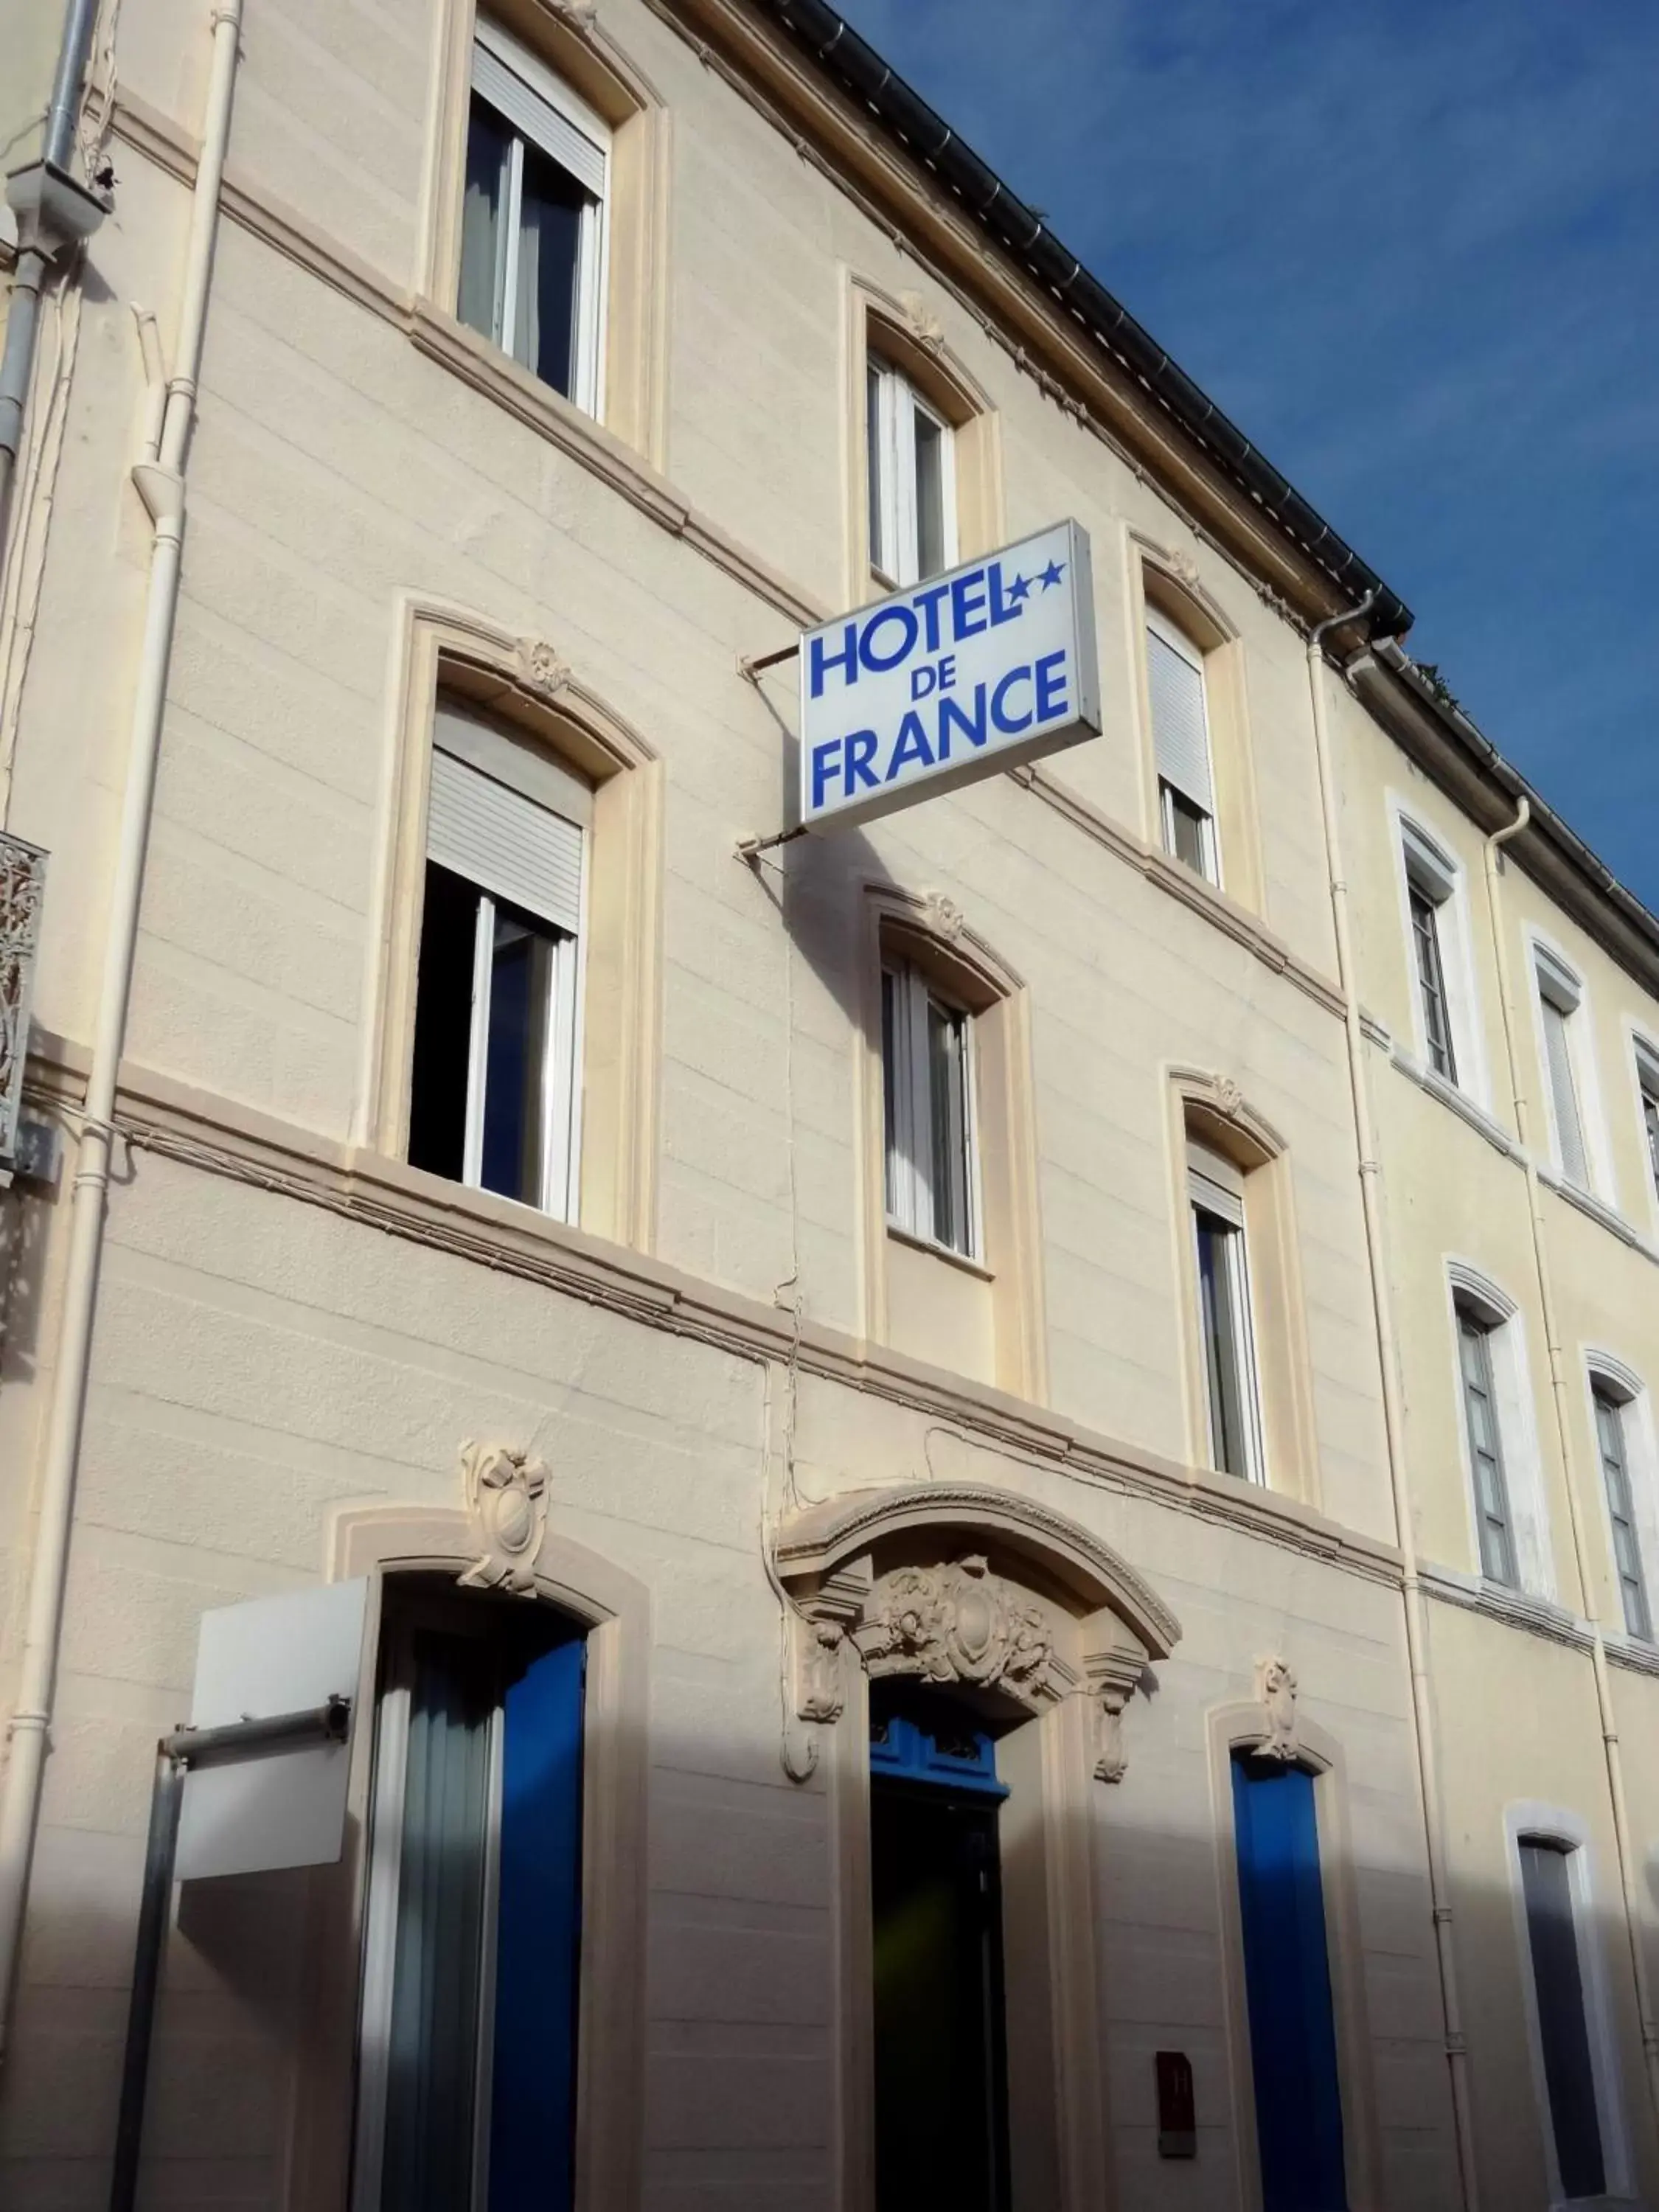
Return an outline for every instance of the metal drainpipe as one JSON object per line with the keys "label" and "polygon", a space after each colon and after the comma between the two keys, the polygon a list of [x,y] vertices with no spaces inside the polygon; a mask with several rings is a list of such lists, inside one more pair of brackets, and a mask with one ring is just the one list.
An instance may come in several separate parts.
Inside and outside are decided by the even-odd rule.
{"label": "metal drainpipe", "polygon": [[[3,355],[0,356],[0,573],[3,572],[7,521],[12,481],[21,446],[24,411],[33,373],[42,285],[55,249],[50,241],[31,234],[21,242],[12,286]],[[98,0],[71,0],[64,27],[44,131],[41,158],[46,167],[68,174],[71,167],[75,124],[98,9]]]}
{"label": "metal drainpipe", "polygon": [[1369,593],[1356,607],[1316,625],[1309,635],[1307,663],[1354,1124],[1370,1289],[1377,1336],[1386,1445],[1396,1532],[1402,1563],[1402,1601],[1411,1686],[1414,1743],[1423,1806],[1432,1918],[1462,2199],[1466,2212],[1478,2212],[1480,2199],[1466,2036],[1462,2027],[1427,1652],[1427,1633],[1407,1476],[1404,1414],[1379,1187],[1380,1168],[1368,1087],[1364,1040],[1354,973],[1348,889],[1342,863],[1337,788],[1331,757],[1323,687],[1323,640],[1328,634],[1369,612],[1376,594]]}
{"label": "metal drainpipe", "polygon": [[1568,1408],[1568,1384],[1549,1257],[1547,1235],[1531,1127],[1531,1107],[1518,1044],[1508,941],[1503,921],[1500,848],[1527,828],[1531,817],[1530,800],[1522,796],[1515,819],[1485,841],[1485,870],[1489,921],[1499,984],[1500,1009],[1516,1130],[1524,1169],[1535,1273],[1545,1331],[1553,1403],[1582,1614],[1590,1632],[1592,1666],[1650,2099],[1659,2122],[1659,2022],[1656,2019],[1644,1946],[1637,1862],[1632,1849],[1620,1740],[1596,1585],[1575,1474]]}
{"label": "metal drainpipe", "polygon": [[9,2017],[40,1799],[53,1698],[112,1148],[117,1083],[132,974],[144,860],[180,571],[186,455],[192,422],[237,58],[241,0],[220,0],[214,12],[212,64],[191,213],[175,353],[158,435],[131,472],[153,524],[153,548],[102,976],[71,1203],[68,1251],[17,1702],[9,1725],[9,1754],[0,1793],[0,2056]]}

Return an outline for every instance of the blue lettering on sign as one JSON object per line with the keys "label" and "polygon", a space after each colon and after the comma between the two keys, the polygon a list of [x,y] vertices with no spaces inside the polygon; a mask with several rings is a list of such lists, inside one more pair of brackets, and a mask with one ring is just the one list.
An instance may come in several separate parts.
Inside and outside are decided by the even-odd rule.
{"label": "blue lettering on sign", "polygon": [[972,714],[963,709],[958,699],[941,698],[938,743],[938,757],[940,762],[949,759],[954,724],[976,749],[987,742],[987,684],[983,682],[975,684]]}
{"label": "blue lettering on sign", "polygon": [[905,714],[901,722],[898,740],[894,748],[884,780],[891,782],[903,768],[913,762],[921,766],[933,766],[936,757],[929,744],[921,715],[913,709]]}
{"label": "blue lettering on sign", "polygon": [[842,650],[835,653],[827,652],[823,635],[814,635],[810,641],[810,678],[811,696],[815,698],[823,696],[827,673],[830,668],[839,666],[847,669],[847,681],[849,684],[857,679],[856,624],[849,622],[844,625]]}
{"label": "blue lettering on sign", "polygon": [[1006,671],[995,683],[976,682],[970,702],[945,692],[928,694],[926,711],[913,703],[902,716],[890,741],[868,727],[821,741],[811,749],[810,811],[817,812],[829,804],[850,801],[862,790],[874,791],[902,778],[908,771],[945,765],[967,748],[982,749],[994,734],[1010,738],[1054,722],[1071,711],[1067,655],[1063,648]]}
{"label": "blue lettering on sign", "polygon": [[985,583],[986,571],[981,568],[970,571],[955,579],[951,586],[951,597],[954,639],[957,641],[983,632],[988,626],[987,620],[970,618],[982,614],[988,605],[984,591],[976,589]]}
{"label": "blue lettering on sign", "polygon": [[[869,622],[860,638],[859,651],[863,665],[873,672],[883,672],[899,665],[915,647],[919,630],[915,615],[908,606],[894,605],[884,609]],[[890,623],[899,625],[902,640],[896,650],[882,654],[876,651],[873,641],[880,630]]]}
{"label": "blue lettering on sign", "polygon": [[[854,618],[810,639],[808,659],[810,696],[821,698],[837,673],[847,689],[857,683],[861,670],[884,674],[902,665],[920,647],[927,655],[1021,618],[1033,589],[1046,591],[1059,583],[1065,564],[1055,563],[1030,577],[1020,572],[1009,578],[1000,558],[944,581],[920,587],[905,601],[890,601],[861,620]],[[942,666],[939,689],[945,682]]]}
{"label": "blue lettering on sign", "polygon": [[1037,719],[1046,721],[1065,711],[1067,704],[1065,672],[1066,653],[1062,649],[1040,658],[1035,665]]}
{"label": "blue lettering on sign", "polygon": [[863,730],[853,733],[847,740],[843,789],[848,795],[860,782],[872,788],[878,787],[879,781],[869,765],[878,749],[879,741],[875,731]]}

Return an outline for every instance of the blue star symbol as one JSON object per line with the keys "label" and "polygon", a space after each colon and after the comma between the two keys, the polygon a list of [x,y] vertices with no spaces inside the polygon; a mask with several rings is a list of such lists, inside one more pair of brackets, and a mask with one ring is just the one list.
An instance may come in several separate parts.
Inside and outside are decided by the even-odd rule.
{"label": "blue star symbol", "polygon": [[1040,580],[1045,591],[1060,582],[1065,564],[1052,562],[1041,572]]}
{"label": "blue star symbol", "polygon": [[1023,603],[1032,588],[1031,580],[1022,574],[1017,576],[1013,583],[1009,586],[1006,596],[1010,604]]}

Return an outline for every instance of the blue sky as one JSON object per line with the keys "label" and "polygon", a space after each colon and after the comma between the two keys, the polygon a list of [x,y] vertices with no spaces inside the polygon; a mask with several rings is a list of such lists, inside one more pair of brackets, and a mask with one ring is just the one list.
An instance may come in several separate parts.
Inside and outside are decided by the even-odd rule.
{"label": "blue sky", "polygon": [[1287,0],[842,0],[849,19],[1001,173],[1415,611],[1413,653],[1437,664],[1474,719],[1650,907],[1659,907],[1659,11],[1647,0],[1395,0],[1391,9]]}

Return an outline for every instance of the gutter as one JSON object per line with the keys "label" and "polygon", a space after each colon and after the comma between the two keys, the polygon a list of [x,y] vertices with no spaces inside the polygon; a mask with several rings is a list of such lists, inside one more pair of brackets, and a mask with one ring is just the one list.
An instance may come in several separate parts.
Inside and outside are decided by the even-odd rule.
{"label": "gutter", "polygon": [[1327,578],[1343,601],[1370,599],[1369,634],[1373,638],[1398,638],[1412,627],[1413,612],[1185,373],[1024,202],[824,0],[755,0],[761,10],[780,22],[854,101],[951,192],[1006,253],[1070,314]]}
{"label": "gutter", "polygon": [[97,15],[97,0],[72,0],[64,28],[40,158],[6,176],[4,194],[16,217],[18,241],[3,354],[0,354],[0,574],[3,573],[7,519],[15,471],[22,441],[25,410],[33,374],[41,298],[47,270],[54,260],[77,247],[108,211],[108,197],[88,187],[72,174],[75,124]]}
{"label": "gutter", "polygon": [[1445,783],[1448,745],[1464,771],[1460,798],[1484,830],[1509,823],[1522,799],[1529,805],[1529,824],[1515,845],[1516,857],[1645,988],[1659,995],[1659,917],[1630,890],[1462,709],[1442,697],[1395,639],[1378,639],[1345,671],[1351,688],[1409,754]]}

